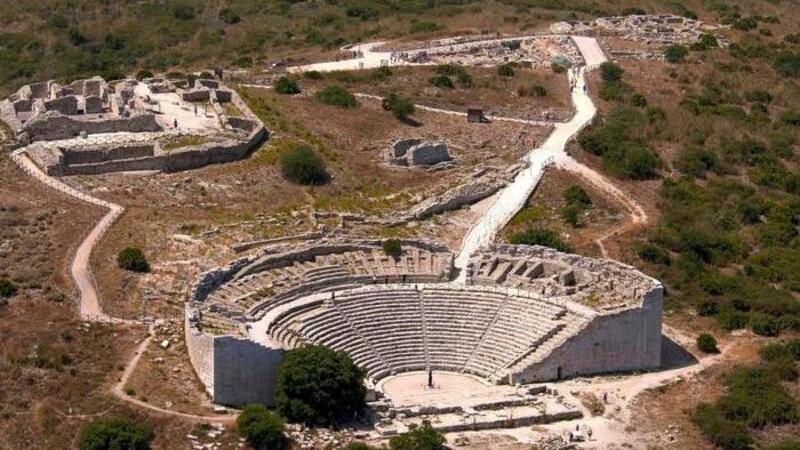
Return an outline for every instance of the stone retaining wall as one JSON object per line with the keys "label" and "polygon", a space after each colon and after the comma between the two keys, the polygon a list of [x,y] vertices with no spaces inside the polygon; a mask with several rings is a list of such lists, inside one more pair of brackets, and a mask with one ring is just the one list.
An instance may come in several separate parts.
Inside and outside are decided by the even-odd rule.
{"label": "stone retaining wall", "polygon": [[54,111],[49,111],[33,118],[22,126],[22,131],[27,133],[29,142],[57,140],[74,138],[82,133],[90,134],[128,132],[147,132],[162,131],[161,126],[157,124],[154,114],[136,114],[126,118],[119,117],[95,119],[78,119],[64,115]]}

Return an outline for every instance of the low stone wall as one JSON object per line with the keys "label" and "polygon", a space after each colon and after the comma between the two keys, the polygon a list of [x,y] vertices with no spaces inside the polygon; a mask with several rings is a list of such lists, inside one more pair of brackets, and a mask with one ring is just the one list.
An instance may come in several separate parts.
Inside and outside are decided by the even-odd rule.
{"label": "low stone wall", "polygon": [[155,147],[153,144],[135,144],[131,145],[124,145],[110,148],[101,146],[61,150],[64,156],[64,164],[70,165],[75,164],[87,164],[98,163],[122,159],[140,158],[153,156]]}
{"label": "low stone wall", "polygon": [[490,196],[497,192],[505,183],[501,181],[476,181],[476,182],[464,184],[451,189],[439,196],[427,200],[414,207],[411,212],[414,218],[420,220],[447,211],[458,209],[466,205],[470,205],[474,203]]}
{"label": "low stone wall", "polygon": [[27,133],[29,142],[69,139],[84,133],[89,134],[127,132],[147,132],[162,131],[161,126],[157,124],[154,114],[137,114],[127,118],[119,117],[104,118],[100,119],[80,120],[53,111],[49,111],[33,118],[22,127],[22,131]]}

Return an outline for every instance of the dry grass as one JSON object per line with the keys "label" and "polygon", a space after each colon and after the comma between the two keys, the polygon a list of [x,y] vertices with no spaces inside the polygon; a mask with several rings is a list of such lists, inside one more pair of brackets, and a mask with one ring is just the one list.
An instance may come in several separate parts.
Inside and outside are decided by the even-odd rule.
{"label": "dry grass", "polygon": [[[547,113],[554,119],[562,120],[572,116],[573,110],[569,97],[569,90],[566,75],[556,74],[549,70],[536,70],[517,68],[514,77],[500,77],[496,68],[469,67],[465,69],[472,76],[472,87],[460,86],[453,76],[455,87],[451,89],[447,88],[437,88],[431,85],[429,80],[436,75],[436,68],[431,66],[418,67],[394,67],[390,77],[382,81],[371,76],[371,72],[343,72],[327,75],[328,79],[319,81],[301,80],[302,85],[314,90],[333,83],[341,82],[350,92],[365,93],[383,97],[393,92],[404,96],[421,105],[464,112],[468,106],[476,105],[484,107],[486,114],[535,120],[542,120]],[[543,87],[548,94],[543,97],[521,97],[518,93],[519,88],[529,88],[537,85]]]}

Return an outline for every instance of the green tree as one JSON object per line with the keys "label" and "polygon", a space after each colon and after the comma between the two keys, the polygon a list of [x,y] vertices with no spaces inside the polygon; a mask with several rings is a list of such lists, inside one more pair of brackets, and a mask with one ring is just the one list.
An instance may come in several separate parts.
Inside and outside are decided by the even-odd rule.
{"label": "green tree", "polygon": [[358,107],[358,103],[354,95],[352,94],[343,87],[338,85],[332,85],[324,88],[318,92],[315,96],[317,100],[323,103],[345,109],[350,109]]}
{"label": "green tree", "polygon": [[621,80],[624,70],[613,62],[605,62],[600,65],[601,77],[604,82],[611,83],[622,81]]}
{"label": "green tree", "polygon": [[704,334],[699,335],[696,342],[698,349],[704,353],[717,353],[719,352],[716,339],[711,335],[707,333],[702,333]]}
{"label": "green tree", "polygon": [[219,17],[225,24],[232,25],[240,22],[241,20],[240,16],[230,8],[222,8],[219,13]]}
{"label": "green tree", "polygon": [[236,420],[237,430],[255,450],[280,450],[288,447],[288,441],[283,432],[284,423],[282,418],[276,414],[266,409],[263,405],[254,404],[245,406],[242,412]]}
{"label": "green tree", "polygon": [[402,242],[397,239],[388,239],[383,242],[383,250],[386,255],[392,257],[396,259],[400,257],[402,253]]}
{"label": "green tree", "polygon": [[443,435],[432,428],[429,423],[424,423],[421,427],[390,439],[389,446],[391,450],[444,450],[446,441]]}
{"label": "green tree", "polygon": [[333,424],[339,419],[350,419],[365,406],[365,388],[363,382],[365,372],[356,365],[349,356],[342,352],[336,352],[324,346],[308,346],[289,351],[278,369],[275,400],[278,410],[291,422],[328,425]]}
{"label": "green tree", "polygon": [[298,94],[302,91],[296,81],[285,76],[281,76],[274,84],[275,91],[281,94],[290,95]]}
{"label": "green tree", "polygon": [[434,86],[439,88],[443,88],[452,89],[454,85],[450,77],[445,75],[436,75],[429,80],[430,84]]}
{"label": "green tree", "polygon": [[283,174],[290,180],[298,184],[311,185],[321,185],[328,181],[329,177],[323,160],[313,149],[309,144],[300,144],[293,147],[283,153],[280,157],[280,164]]}
{"label": "green tree", "polygon": [[382,108],[387,111],[390,111],[398,120],[406,120],[409,116],[415,112],[415,106],[409,99],[400,96],[394,93],[391,93],[382,100]]}
{"label": "green tree", "polygon": [[664,51],[664,56],[667,62],[674,63],[678,63],[683,61],[688,54],[688,50],[685,46],[678,44],[673,44],[666,47]]}
{"label": "green tree", "polygon": [[142,250],[134,247],[127,247],[119,252],[117,256],[117,263],[119,268],[130,271],[142,273],[149,272],[150,266],[146,259]]}
{"label": "green tree", "polygon": [[150,425],[135,422],[130,419],[122,417],[96,419],[85,427],[81,432],[79,439],[79,449],[84,450],[150,450],[150,443],[155,436]]}
{"label": "green tree", "polygon": [[592,205],[592,201],[589,195],[581,186],[573,184],[571,185],[564,191],[563,196],[564,201],[568,204],[575,204],[583,206],[588,207]]}

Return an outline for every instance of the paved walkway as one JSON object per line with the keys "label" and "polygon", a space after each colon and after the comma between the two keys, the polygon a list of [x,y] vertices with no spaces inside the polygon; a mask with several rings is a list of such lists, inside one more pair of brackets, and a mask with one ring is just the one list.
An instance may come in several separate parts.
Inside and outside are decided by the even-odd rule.
{"label": "paved walkway", "polygon": [[[556,124],[554,129],[540,147],[530,152],[528,156],[529,167],[518,174],[514,181],[499,194],[494,203],[470,230],[462,242],[461,248],[455,262],[456,267],[465,269],[471,255],[481,247],[491,242],[499,231],[522,209],[543,175],[545,168],[552,163],[560,163],[571,158],[565,152],[566,145],[572,138],[591,122],[597,111],[589,95],[585,75],[586,70],[597,66],[607,59],[594,38],[574,38],[585,60],[586,66],[572,69],[569,73],[570,84],[575,86],[572,90],[572,101],[577,112],[568,122]],[[465,281],[466,271],[462,270],[457,281]]]}

